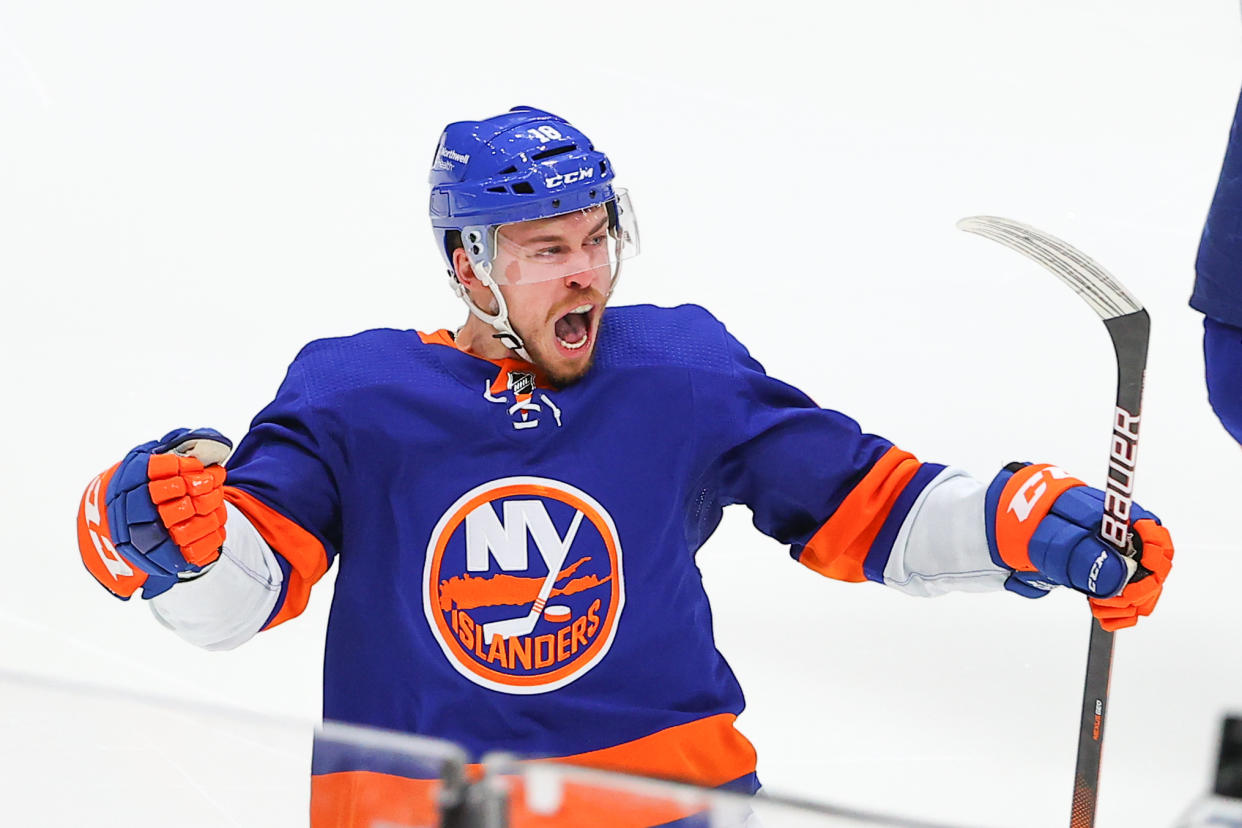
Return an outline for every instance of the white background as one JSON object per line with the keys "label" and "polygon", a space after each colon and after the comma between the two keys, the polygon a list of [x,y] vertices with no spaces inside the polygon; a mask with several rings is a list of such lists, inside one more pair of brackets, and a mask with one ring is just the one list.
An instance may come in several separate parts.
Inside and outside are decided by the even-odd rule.
{"label": "white background", "polygon": [[[952,228],[958,217],[986,212],[1020,219],[1061,236],[1101,261],[1147,305],[1154,319],[1137,496],[1173,529],[1179,560],[1157,615],[1118,636],[1099,824],[1167,826],[1209,782],[1219,715],[1242,704],[1236,523],[1242,455],[1212,417],[1203,390],[1199,316],[1187,307],[1199,230],[1213,190],[1242,73],[1238,10],[1233,0],[999,0],[546,4],[64,3],[9,0],[0,7],[0,322],[2,573],[0,580],[0,667],[310,718],[319,711],[322,638],[332,585],[319,586],[305,615],[228,654],[200,653],[157,626],[143,605],[114,601],[81,570],[72,521],[84,483],[131,446],[179,425],[211,425],[239,438],[306,340],[382,326],[428,330],[459,325],[465,312],[447,288],[426,221],[426,172],[442,125],[530,103],[567,116],[609,154],[636,204],[645,244],[619,288],[616,302],[701,303],[718,315],[770,371],[927,460],[955,463],[986,479],[1010,459],[1050,460],[1101,484],[1114,386],[1112,349],[1095,315],[1052,277],[1015,253]],[[924,602],[869,584],[830,583],[791,562],[737,510],[700,554],[720,640],[749,697],[740,726],[759,748],[761,777],[769,791],[941,820],[1004,826],[1062,825],[1068,813],[1088,618],[1079,596],[956,595]]]}

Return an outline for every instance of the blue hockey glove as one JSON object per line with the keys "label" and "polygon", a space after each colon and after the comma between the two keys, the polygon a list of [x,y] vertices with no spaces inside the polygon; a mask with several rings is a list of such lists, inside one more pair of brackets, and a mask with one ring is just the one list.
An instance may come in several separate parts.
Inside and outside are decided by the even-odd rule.
{"label": "blue hockey glove", "polygon": [[84,493],[78,513],[79,550],[86,568],[109,591],[127,601],[141,586],[143,599],[149,599],[167,590],[182,580],[193,577],[216,559],[224,539],[225,510],[223,504],[224,462],[233,444],[215,429],[176,429],[157,441],[146,442],[130,451],[123,460],[93,479]]}
{"label": "blue hockey glove", "polygon": [[1068,586],[1091,597],[1092,611],[1110,631],[1135,624],[1138,616],[1152,613],[1172,564],[1173,548],[1171,538],[1156,516],[1133,503],[1129,512],[1134,558],[1123,556],[1099,536],[1104,509],[1104,492],[1087,486],[1055,466],[1011,463],[992,480],[986,495],[985,515],[988,544],[994,562],[1013,571],[1004,587],[1026,597],[1039,598],[1058,585]]}

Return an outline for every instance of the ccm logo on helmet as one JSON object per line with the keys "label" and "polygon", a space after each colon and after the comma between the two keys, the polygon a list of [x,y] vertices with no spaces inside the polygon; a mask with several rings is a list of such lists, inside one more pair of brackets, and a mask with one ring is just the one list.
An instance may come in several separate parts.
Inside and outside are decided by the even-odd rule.
{"label": "ccm logo on helmet", "polygon": [[481,686],[509,694],[539,694],[565,686],[593,668],[609,651],[624,601],[620,542],[614,522],[603,507],[586,493],[557,480],[532,477],[509,477],[486,483],[466,493],[444,512],[428,543],[423,582],[424,609],[430,628],[450,664],[464,677]]}
{"label": "ccm logo on helmet", "polygon": [[574,171],[545,178],[545,184],[548,188],[552,188],[582,180],[593,178],[594,169],[589,167],[585,167]]}

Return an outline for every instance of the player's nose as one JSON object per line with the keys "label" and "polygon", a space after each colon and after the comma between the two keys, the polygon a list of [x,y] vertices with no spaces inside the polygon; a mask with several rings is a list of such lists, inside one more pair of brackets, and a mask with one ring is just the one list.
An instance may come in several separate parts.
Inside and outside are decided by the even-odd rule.
{"label": "player's nose", "polygon": [[574,260],[573,271],[565,277],[565,286],[581,289],[590,288],[601,278],[600,266],[592,262],[589,256],[582,256]]}

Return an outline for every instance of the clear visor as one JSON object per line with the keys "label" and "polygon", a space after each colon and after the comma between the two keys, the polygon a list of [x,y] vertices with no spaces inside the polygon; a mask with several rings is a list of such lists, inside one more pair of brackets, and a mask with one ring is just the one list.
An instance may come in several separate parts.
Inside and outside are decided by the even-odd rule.
{"label": "clear visor", "polygon": [[577,277],[579,281],[595,283],[602,288],[616,279],[621,261],[639,253],[639,237],[633,209],[626,191],[618,188],[613,199],[587,208],[542,218],[487,227],[468,227],[463,229],[463,243],[473,266],[486,269],[497,284],[514,285]]}

